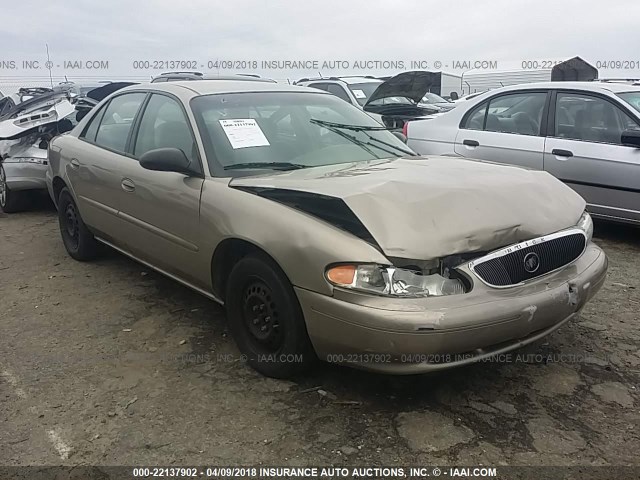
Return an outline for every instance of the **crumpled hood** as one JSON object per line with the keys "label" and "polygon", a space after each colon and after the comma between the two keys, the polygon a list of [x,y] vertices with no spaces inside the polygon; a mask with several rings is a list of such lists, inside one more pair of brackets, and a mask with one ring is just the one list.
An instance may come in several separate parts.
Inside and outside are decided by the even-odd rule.
{"label": "crumpled hood", "polygon": [[575,192],[545,172],[452,157],[412,157],[398,159],[327,166],[266,175],[234,178],[229,185],[235,188],[261,188],[303,192],[341,199],[364,225],[387,256],[426,260],[459,253],[490,250],[564,229],[575,225],[585,209],[585,201]]}

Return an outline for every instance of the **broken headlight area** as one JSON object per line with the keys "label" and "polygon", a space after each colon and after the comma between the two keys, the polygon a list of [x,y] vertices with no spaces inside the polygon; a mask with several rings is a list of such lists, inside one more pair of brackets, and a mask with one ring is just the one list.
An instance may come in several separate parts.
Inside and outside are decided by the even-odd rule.
{"label": "broken headlight area", "polygon": [[326,278],[334,286],[375,295],[398,297],[425,297],[461,294],[467,291],[465,284],[460,278],[450,277],[428,271],[373,264],[342,264],[329,267],[326,271]]}
{"label": "broken headlight area", "polygon": [[587,238],[587,241],[591,241],[593,235],[594,227],[592,219],[589,213],[585,211],[576,225],[576,227],[584,231]]}

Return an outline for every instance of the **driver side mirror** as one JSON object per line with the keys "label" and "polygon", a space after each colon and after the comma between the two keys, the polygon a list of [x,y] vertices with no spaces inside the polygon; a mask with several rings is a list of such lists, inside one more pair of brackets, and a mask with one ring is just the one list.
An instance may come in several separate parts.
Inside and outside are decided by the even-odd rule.
{"label": "driver side mirror", "polygon": [[459,99],[457,92],[453,91],[450,94],[450,98],[453,102],[454,101]]}
{"label": "driver side mirror", "polygon": [[633,147],[640,148],[640,130],[626,130],[622,132],[621,139],[621,144],[625,146],[629,146]]}
{"label": "driver side mirror", "polygon": [[180,174],[190,175],[194,173],[190,168],[190,162],[182,150],[175,148],[160,148],[146,152],[140,157],[139,162],[142,167],[149,170],[182,173]]}

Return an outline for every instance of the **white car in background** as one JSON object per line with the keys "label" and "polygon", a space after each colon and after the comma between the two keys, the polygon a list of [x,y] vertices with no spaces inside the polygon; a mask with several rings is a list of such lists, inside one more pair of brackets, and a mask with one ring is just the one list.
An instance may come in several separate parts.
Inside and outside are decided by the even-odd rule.
{"label": "white car in background", "polygon": [[409,146],[418,153],[426,155],[453,155],[520,166],[548,172],[563,181],[584,197],[593,216],[604,219],[626,222],[640,225],[640,87],[625,84],[586,82],[546,82],[505,87],[489,91],[444,114],[426,120],[410,122],[405,129]]}
{"label": "white car in background", "polygon": [[353,105],[362,109],[373,93],[384,81],[371,76],[342,76],[338,77],[332,77],[304,78],[294,83],[298,85],[312,87],[327,91]]}
{"label": "white car in background", "polygon": [[390,78],[385,81],[371,76],[351,76],[320,78],[304,78],[294,83],[297,85],[311,87],[326,91],[365,111],[384,126],[394,129],[401,129],[407,121],[413,120],[441,112],[443,108],[421,103],[431,87],[432,78],[430,72],[405,72]]}

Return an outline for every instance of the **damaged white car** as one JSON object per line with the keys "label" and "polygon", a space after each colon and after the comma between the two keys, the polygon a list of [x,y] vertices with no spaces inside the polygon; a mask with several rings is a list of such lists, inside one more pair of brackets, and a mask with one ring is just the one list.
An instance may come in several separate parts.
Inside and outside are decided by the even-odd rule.
{"label": "damaged white car", "polygon": [[4,104],[5,112],[0,118],[0,208],[6,213],[13,213],[21,211],[28,207],[35,195],[46,192],[47,152],[49,141],[55,136],[70,131],[87,112],[108,95],[119,89],[134,84],[130,82],[110,83],[96,87],[82,87],[70,81],[53,88],[21,88],[17,94],[1,99],[8,101]]}
{"label": "damaged white car", "polygon": [[3,110],[4,114],[0,116],[0,142],[2,146],[0,158],[0,207],[6,214],[20,211],[27,207],[34,193],[42,192],[46,193],[45,175],[47,167],[47,153],[48,141],[59,133],[71,130],[75,124],[75,110],[66,92],[42,88],[25,88],[19,90],[17,94],[5,98]]}

